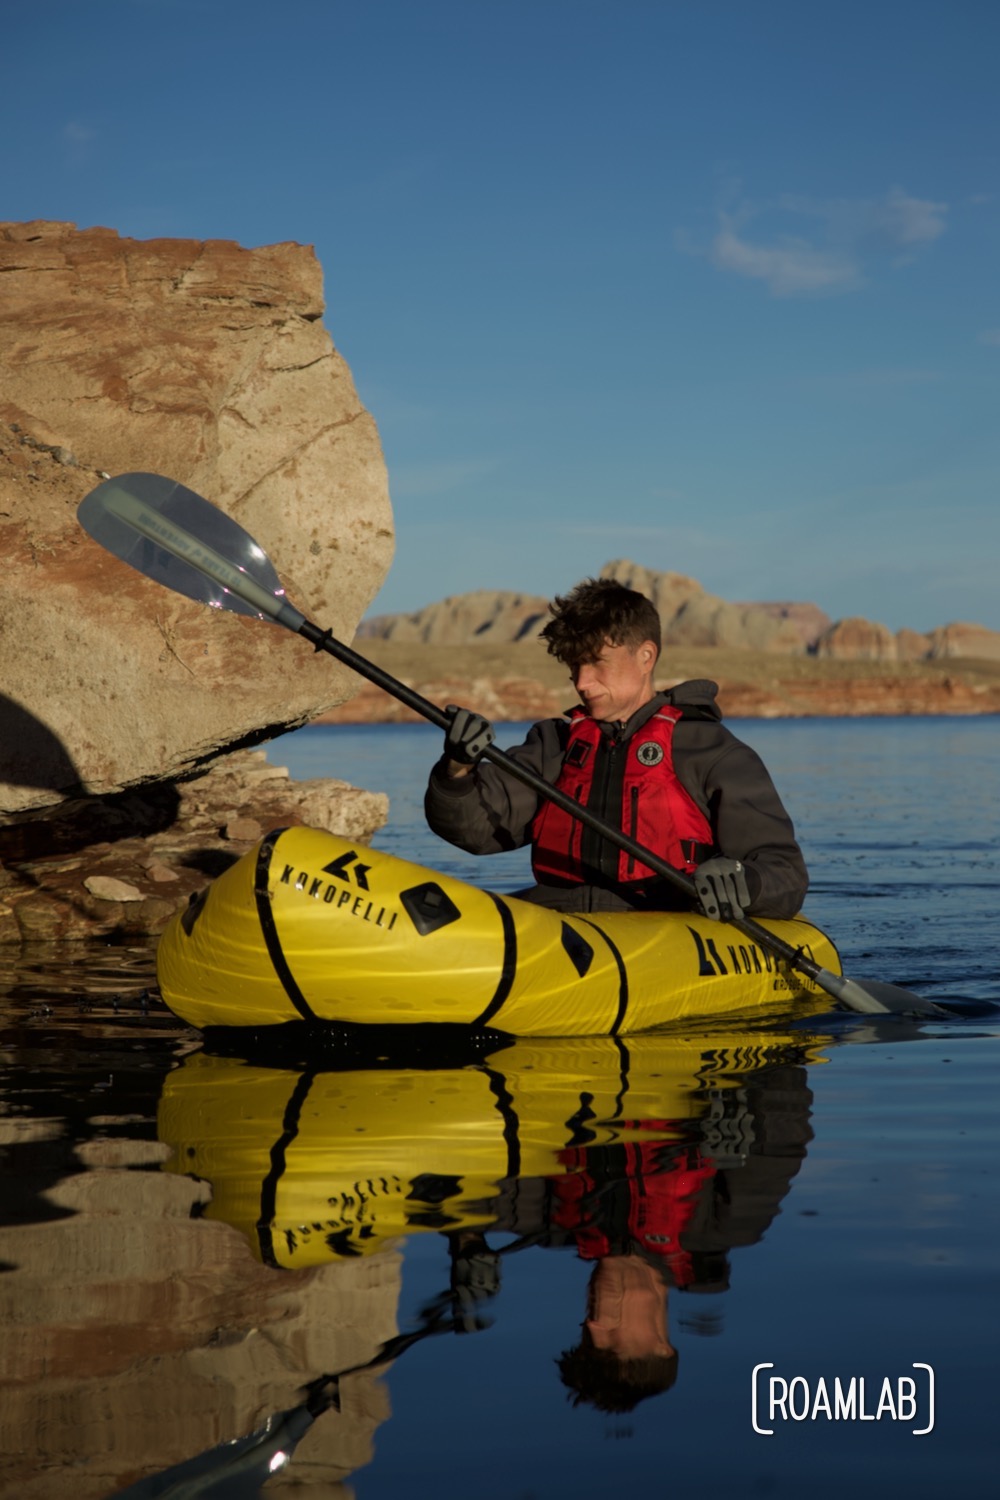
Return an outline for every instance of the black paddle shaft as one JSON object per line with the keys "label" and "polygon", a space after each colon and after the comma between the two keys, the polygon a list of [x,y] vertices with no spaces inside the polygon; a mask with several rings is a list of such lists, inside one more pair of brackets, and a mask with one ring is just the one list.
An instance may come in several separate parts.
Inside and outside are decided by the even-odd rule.
{"label": "black paddle shaft", "polygon": [[[162,475],[133,473],[106,480],[80,502],[79,522],[99,544],[146,576],[198,602],[267,620],[299,634],[442,729],[450,727],[450,715],[307,620],[288,599],[273,564],[257,543],[240,525],[193,491]],[[939,1008],[906,990],[877,981],[857,981],[823,969],[800,948],[794,948],[751,919],[742,917],[728,921],[748,938],[804,974],[840,1003],[862,1013],[941,1014]],[[662,876],[693,901],[697,898],[692,880],[492,745],[483,752],[487,759]]]}
{"label": "black paddle shaft", "polygon": [[[697,891],[693,880],[623,832],[606,823],[578,802],[494,745],[489,745],[481,756],[508,773],[671,883],[693,902],[697,900]],[[363,657],[309,620],[304,620],[297,631],[318,650],[325,651],[445,732],[451,724],[451,716],[437,705]],[[814,980],[824,971],[799,948],[794,947],[747,916],[728,920],[745,935]]]}

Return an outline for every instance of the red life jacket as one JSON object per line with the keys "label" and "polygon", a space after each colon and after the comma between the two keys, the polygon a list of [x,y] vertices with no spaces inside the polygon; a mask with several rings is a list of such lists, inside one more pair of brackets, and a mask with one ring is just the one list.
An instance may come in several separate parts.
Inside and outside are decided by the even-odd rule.
{"label": "red life jacket", "polygon": [[[662,1140],[624,1145],[626,1160],[620,1177],[627,1189],[627,1204],[622,1215],[624,1222],[607,1223],[595,1209],[603,1199],[594,1178],[588,1173],[588,1148],[565,1148],[557,1156],[567,1175],[553,1179],[555,1204],[554,1223],[572,1233],[582,1260],[598,1259],[619,1252],[626,1239],[638,1245],[644,1251],[664,1258],[678,1287],[684,1287],[696,1279],[690,1255],[681,1245],[681,1236],[694,1215],[698,1199],[717,1172],[714,1163],[693,1146],[672,1161],[662,1162]],[[646,1126],[663,1122],[636,1122]]]}
{"label": "red life jacket", "polygon": [[[598,723],[581,708],[571,710],[569,737],[556,787],[585,806],[590,806],[596,780],[607,777],[613,756],[623,757],[620,806],[593,809],[681,872],[690,873],[713,851],[714,843],[711,824],[675,774],[672,746],[674,729],[682,714],[680,709],[664,705],[625,742],[609,741]],[[578,820],[546,800],[532,824],[532,865],[536,881],[556,880],[580,883],[593,880],[598,872],[621,885],[655,878],[652,869],[620,850],[614,867],[608,868],[607,842],[601,844],[597,859],[603,856],[604,868],[596,865],[595,857],[584,859],[589,844],[593,851],[594,837]]]}

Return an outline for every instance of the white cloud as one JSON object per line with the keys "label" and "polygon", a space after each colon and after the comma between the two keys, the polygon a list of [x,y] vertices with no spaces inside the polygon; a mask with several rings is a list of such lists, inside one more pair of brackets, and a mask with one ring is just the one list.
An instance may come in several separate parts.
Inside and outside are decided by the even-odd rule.
{"label": "white cloud", "polygon": [[893,188],[882,204],[875,207],[874,223],[885,232],[888,239],[902,247],[932,241],[945,232],[945,216],[948,211],[948,204],[914,198],[899,188]]}
{"label": "white cloud", "polygon": [[[865,284],[880,262],[898,267],[946,232],[948,204],[915,197],[896,185],[879,198],[845,199],[816,199],[798,195],[783,195],[769,204],[740,203],[735,212],[718,209],[718,231],[706,250],[699,250],[685,231],[680,231],[675,240],[678,250],[704,254],[718,269],[763,282],[774,297],[820,296],[844,293]],[[802,220],[813,220],[817,226],[808,234],[802,234]]]}
{"label": "white cloud", "polygon": [[858,284],[860,272],[854,259],[840,251],[819,248],[799,238],[783,237],[773,244],[755,244],[745,238],[741,238],[723,215],[723,225],[711,244],[710,259],[718,268],[763,281],[775,297],[784,297],[843,291]]}
{"label": "white cloud", "polygon": [[781,195],[776,206],[788,214],[813,218],[822,222],[827,242],[869,253],[884,249],[897,250],[932,241],[945,232],[948,204],[913,197],[900,187],[894,187],[881,197],[856,199],[815,199],[799,195]]}

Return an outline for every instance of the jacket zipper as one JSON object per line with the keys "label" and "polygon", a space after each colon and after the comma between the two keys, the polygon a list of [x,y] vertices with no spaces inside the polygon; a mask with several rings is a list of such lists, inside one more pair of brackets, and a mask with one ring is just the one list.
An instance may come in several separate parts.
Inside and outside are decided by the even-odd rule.
{"label": "jacket zipper", "polygon": [[[569,862],[572,864],[574,857],[574,842],[578,842],[582,838],[583,826],[576,818],[570,818],[567,852]],[[582,796],[584,787],[580,782],[572,792],[573,799],[582,805]]]}
{"label": "jacket zipper", "polygon": [[[621,758],[622,736],[626,726],[620,722],[614,725],[611,734],[601,739],[597,748],[589,795],[586,806],[598,816],[620,826],[623,815],[623,794],[621,777],[617,772],[617,763]],[[620,866],[620,854],[617,847],[608,843],[592,829],[581,825],[579,846],[581,863],[594,869],[603,880],[617,880]]]}
{"label": "jacket zipper", "polygon": [[[622,749],[624,732],[627,725],[622,721],[617,721],[607,745],[607,768],[603,788],[603,803],[601,811],[602,816],[616,822],[621,818],[622,806],[620,795],[617,799],[617,809],[613,810],[608,806],[608,793],[613,783],[618,759]],[[618,876],[620,853],[616,846],[607,844],[603,839],[600,844],[601,853],[600,866],[604,874],[614,880]]]}
{"label": "jacket zipper", "polygon": [[[638,835],[638,824],[639,790],[638,786],[633,785],[630,790],[630,822],[629,833],[631,838],[637,841]],[[627,874],[632,877],[635,867],[635,856],[629,852],[627,863]]]}

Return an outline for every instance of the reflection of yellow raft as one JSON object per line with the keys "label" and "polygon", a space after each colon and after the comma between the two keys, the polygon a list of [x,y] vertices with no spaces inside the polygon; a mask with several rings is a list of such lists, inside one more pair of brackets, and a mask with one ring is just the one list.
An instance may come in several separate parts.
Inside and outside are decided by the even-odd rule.
{"label": "reflection of yellow raft", "polygon": [[165,1078],[158,1119],[158,1136],[174,1150],[168,1169],[208,1179],[214,1191],[206,1215],[238,1227],[264,1262],[294,1269],[379,1250],[388,1242],[413,1233],[485,1225],[492,1220],[486,1204],[501,1179],[562,1175],[567,1170],[558,1155],[570,1145],[604,1146],[639,1140],[679,1140],[700,1120],[699,1138],[712,1151],[713,1118],[724,1149],[738,1151],[753,1143],[738,1139],[739,1110],[727,1109],[723,1100],[770,1063],[819,1060],[816,1039],[720,1032],[696,1039],[651,1034],[621,1042],[608,1037],[515,1042],[475,1066],[419,1069],[389,1066],[321,1072],[271,1068],[196,1052]]}
{"label": "reflection of yellow raft", "polygon": [[[812,983],[733,929],[691,913],[562,915],[510,897],[493,895],[460,881],[321,831],[295,827],[272,834],[214,882],[203,899],[171,922],[159,943],[158,978],[165,1001],[178,1015],[195,1026],[260,1026],[302,1019],[375,1024],[445,1022],[494,1027],[515,1035],[590,1035],[634,1032],[693,1017],[788,1011],[798,1001],[821,994]],[[839,959],[828,937],[799,919],[762,924],[796,948],[801,947],[824,968],[840,973]]]}

